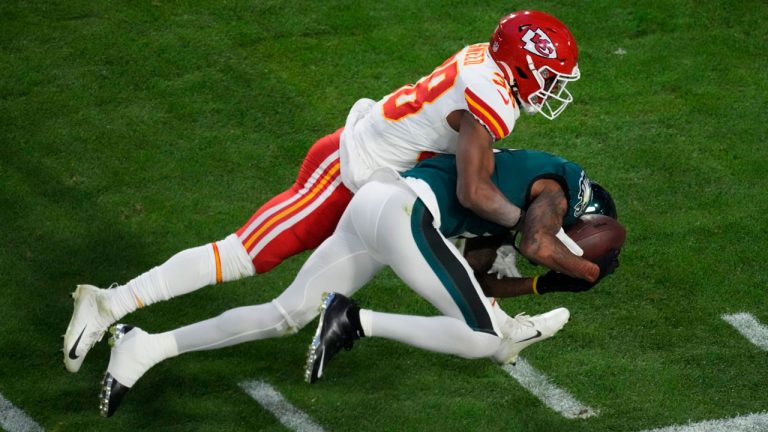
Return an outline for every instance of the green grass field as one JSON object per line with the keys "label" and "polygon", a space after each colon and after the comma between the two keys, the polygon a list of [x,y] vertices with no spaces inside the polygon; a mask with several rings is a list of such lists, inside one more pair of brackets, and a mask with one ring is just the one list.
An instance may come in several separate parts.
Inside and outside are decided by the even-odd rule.
{"label": "green grass field", "polygon": [[[237,385],[246,380],[266,381],[325,430],[384,431],[636,431],[768,411],[768,356],[720,317],[725,313],[746,312],[768,325],[766,261],[768,162],[768,4],[763,1],[506,2],[346,1],[157,2],[7,1],[0,3],[0,344],[0,394],[47,431],[221,430],[287,430]],[[162,363],[142,378],[113,419],[99,418],[97,395],[110,350],[103,341],[92,351],[78,375],[65,372],[59,349],[73,307],[69,294],[78,283],[108,284],[126,281],[183,249],[223,238],[244,223],[259,205],[292,182],[304,153],[313,141],[343,125],[349,107],[360,97],[378,98],[426,73],[464,45],[487,40],[499,17],[515,9],[545,9],[568,23],[580,45],[582,79],[569,87],[577,100],[555,121],[525,116],[501,146],[549,150],[581,163],[594,178],[612,191],[629,234],[618,272],[589,292],[503,300],[506,311],[539,313],[561,305],[571,309],[572,320],[558,336],[525,352],[526,361],[599,415],[584,419],[567,419],[549,408],[491,361],[471,361],[425,352],[383,340],[365,340],[336,359],[321,382],[311,387],[303,382],[302,370],[314,323],[295,336],[184,356]],[[209,288],[136,312],[126,321],[156,333],[216,315],[229,308],[270,301],[289,283],[306,256],[301,254],[264,276]],[[384,311],[431,314],[435,312],[386,271],[356,296],[366,306]]]}

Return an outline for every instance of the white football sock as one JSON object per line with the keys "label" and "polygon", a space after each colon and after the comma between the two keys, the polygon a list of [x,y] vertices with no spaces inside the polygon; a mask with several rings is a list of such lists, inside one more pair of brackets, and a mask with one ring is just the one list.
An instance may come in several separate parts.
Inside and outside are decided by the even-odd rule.
{"label": "white football sock", "polygon": [[362,329],[365,336],[372,336],[372,320],[371,311],[366,309],[359,309],[359,317]]}
{"label": "white football sock", "polygon": [[215,283],[234,280],[254,275],[255,270],[249,256],[236,235],[233,234],[221,241],[181,251],[162,264],[146,272],[123,285],[105,292],[112,313],[116,321],[138,308],[185,294]]}
{"label": "white football sock", "polygon": [[138,327],[128,332],[112,351],[107,369],[117,381],[128,387],[132,387],[140,377],[153,366],[163,360],[178,355],[175,339],[169,332],[158,334],[148,334]]}
{"label": "white football sock", "polygon": [[479,358],[491,356],[499,347],[501,339],[495,335],[472,330],[464,321],[446,316],[425,317],[384,313],[365,310],[361,310],[361,324],[365,315],[370,314],[370,333],[364,328],[366,335],[381,337],[399,341],[419,348],[441,353],[452,354],[465,358]]}

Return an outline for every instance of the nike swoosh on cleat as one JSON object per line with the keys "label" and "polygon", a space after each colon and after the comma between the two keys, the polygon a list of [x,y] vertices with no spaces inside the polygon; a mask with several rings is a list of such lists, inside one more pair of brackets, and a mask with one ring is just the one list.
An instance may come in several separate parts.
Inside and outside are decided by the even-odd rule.
{"label": "nike swoosh on cleat", "polygon": [[541,337],[542,333],[541,332],[537,330],[537,334],[528,338],[516,341],[516,343],[518,343],[534,339],[540,337]]}
{"label": "nike swoosh on cleat", "polygon": [[79,358],[79,357],[76,353],[76,349],[85,330],[86,330],[87,326],[85,326],[76,340],[72,346],[68,354],[70,359],[75,360]]}

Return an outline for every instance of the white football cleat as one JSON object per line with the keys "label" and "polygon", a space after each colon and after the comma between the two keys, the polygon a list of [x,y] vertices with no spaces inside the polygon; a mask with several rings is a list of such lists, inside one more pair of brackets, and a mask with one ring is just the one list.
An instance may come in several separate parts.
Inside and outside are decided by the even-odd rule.
{"label": "white football cleat", "polygon": [[503,338],[500,346],[492,358],[498,363],[503,365],[516,362],[519,354],[522,350],[534,343],[550,338],[568,322],[570,314],[567,308],[559,308],[548,312],[530,317],[524,314],[519,314],[513,318],[509,319],[501,325]]}
{"label": "white football cleat", "polygon": [[105,304],[104,290],[90,285],[78,285],[72,296],[74,300],[74,311],[64,336],[64,345],[63,350],[65,367],[70,372],[78,372],[88,352],[96,343],[102,339],[107,327],[113,323],[112,315]]}

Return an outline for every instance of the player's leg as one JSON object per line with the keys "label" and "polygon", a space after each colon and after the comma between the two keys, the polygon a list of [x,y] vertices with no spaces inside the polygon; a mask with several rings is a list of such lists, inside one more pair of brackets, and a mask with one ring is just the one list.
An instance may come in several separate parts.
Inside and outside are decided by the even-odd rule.
{"label": "player's leg", "polygon": [[112,415],[126,393],[146,371],[162,360],[187,352],[216,349],[245,342],[293,334],[317,316],[323,292],[333,290],[351,295],[382,268],[383,264],[371,256],[350,225],[348,218],[343,218],[336,231],[308,259],[290,286],[272,302],[232,309],[214,318],[160,334],[149,334],[139,328],[116,326],[115,342],[102,386],[101,404],[102,414],[108,416]]}
{"label": "player's leg", "polygon": [[136,309],[194,291],[209,285],[251,276],[258,272],[266,272],[289,256],[315,247],[331,234],[352,195],[340,182],[338,153],[340,129],[316,142],[309,150],[301,166],[297,180],[291,188],[273,198],[260,208],[242,228],[222,241],[182,251],[161,265],[114,289],[104,290],[88,285],[79,286],[73,294],[75,302],[73,315],[64,337],[64,362],[68,370],[76,373],[90,348],[102,337],[107,327]]}
{"label": "player's leg", "polygon": [[402,182],[390,183],[369,182],[359,190],[346,213],[370,254],[380,261],[390,265],[402,280],[444,314],[443,316],[426,317],[383,313],[361,309],[343,293],[334,293],[324,300],[322,313],[315,336],[308,352],[305,379],[311,383],[319,379],[330,360],[343,348],[350,348],[356,339],[362,336],[379,336],[399,341],[423,349],[470,358],[489,357],[498,349],[500,342],[488,300],[472,283],[459,260],[462,255],[440,235],[440,242],[450,246],[455,253],[449,258],[441,255],[433,260],[434,252],[428,258],[418,245],[421,237],[414,237],[414,230],[422,230],[421,221],[416,214],[420,209],[413,204],[422,202]]}
{"label": "player's leg", "polygon": [[483,293],[465,259],[450,241],[446,240],[433,224],[432,216],[420,200],[404,187],[400,186],[403,191],[398,196],[403,202],[387,206],[380,215],[381,222],[375,231],[375,237],[365,240],[375,244],[376,252],[408,286],[438,309],[444,316],[426,317],[382,313],[366,310],[361,310],[361,321],[366,335],[386,337],[428,350],[471,358],[487,357],[493,354],[500,344],[500,332],[495,320],[491,302]]}
{"label": "player's leg", "polygon": [[[306,380],[314,383],[321,375],[329,359],[343,347],[350,347],[355,337],[354,318],[356,314],[362,335],[384,337],[424,349],[468,358],[495,357],[501,350],[502,362],[513,361],[520,350],[555,333],[567,320],[567,309],[564,316],[558,312],[545,314],[531,318],[519,316],[507,323],[512,328],[511,339],[506,334],[503,340],[491,299],[484,295],[467,262],[451,242],[447,241],[433,224],[432,215],[411,191],[402,186],[370,183],[359,191],[349,210],[353,224],[372,255],[390,266],[405,283],[445,315],[436,317],[423,317],[384,313],[359,308],[349,299],[342,295],[332,295],[326,299],[316,335],[308,354]],[[361,197],[384,197],[393,188],[399,188],[400,193],[392,194],[384,207],[379,207],[373,202],[366,203]],[[355,211],[358,205],[364,206],[368,211]]]}
{"label": "player's leg", "polygon": [[254,269],[250,259],[236,235],[232,234],[223,240],[179,252],[162,264],[138,276],[127,283],[110,289],[101,289],[88,285],[79,285],[73,295],[75,301],[73,314],[64,337],[64,360],[66,368],[71,372],[77,372],[90,348],[101,339],[106,328],[129,313],[141,307],[191,292],[208,285],[234,280],[253,275]]}
{"label": "player's leg", "polygon": [[[436,319],[427,324],[429,318],[396,316],[361,310],[360,318],[364,329],[370,325],[370,335],[386,337],[435,351],[454,354],[468,358],[491,357],[499,363],[515,362],[520,351],[532,344],[542,341],[552,336],[564,326],[570,316],[567,309],[561,308],[533,317],[521,314],[511,319],[490,299],[485,296],[471,268],[461,253],[433,226],[433,216],[420,200],[416,200],[410,211],[410,241],[393,242],[392,231],[403,228],[389,227],[377,232],[378,250],[397,274],[413,289],[447,316],[454,319],[453,327]],[[384,213],[381,218],[390,222],[398,215]],[[430,330],[421,334],[412,331],[419,326]],[[401,232],[399,237],[408,238],[408,232]],[[506,321],[497,322],[501,317]]]}
{"label": "player's leg", "polygon": [[287,258],[303,251],[315,248],[332,234],[341,216],[352,197],[352,193],[343,185],[340,174],[339,141],[342,129],[317,141],[308,152],[302,164],[296,181],[290,189],[277,196],[262,207],[236,232],[244,247],[251,258],[257,273],[267,272]]}
{"label": "player's leg", "polygon": [[305,157],[296,180],[292,187],[268,201],[252,216],[248,223],[222,241],[180,252],[165,263],[106,293],[108,310],[116,321],[138,308],[191,292],[208,285],[234,280],[268,271],[285,259],[297,253],[316,247],[332,233],[352,194],[340,183],[338,151],[340,130],[317,141],[310,149]]}
{"label": "player's leg", "polygon": [[244,342],[293,334],[297,332],[317,316],[323,293],[333,291],[352,295],[383,267],[382,263],[370,256],[358,237],[341,227],[335,233],[315,250],[305,263],[289,287],[270,303],[233,309],[217,317],[172,331],[179,353],[220,348]]}

